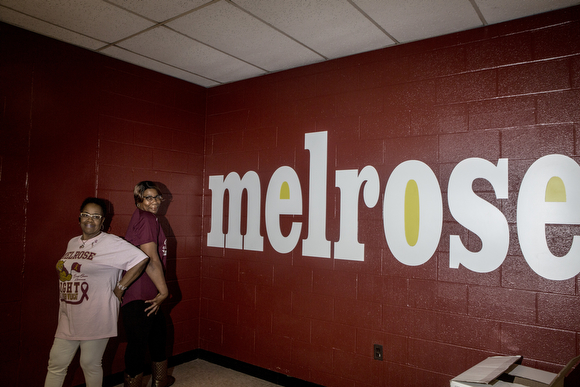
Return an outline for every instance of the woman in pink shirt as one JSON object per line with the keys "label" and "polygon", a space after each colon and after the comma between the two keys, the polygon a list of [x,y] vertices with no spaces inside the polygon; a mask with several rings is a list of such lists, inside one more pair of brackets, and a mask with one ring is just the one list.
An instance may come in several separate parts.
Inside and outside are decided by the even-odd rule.
{"label": "woman in pink shirt", "polygon": [[80,363],[88,387],[101,387],[103,378],[102,357],[109,338],[117,335],[117,324],[119,309],[123,291],[143,272],[149,260],[146,254],[121,238],[102,231],[106,213],[106,206],[103,200],[96,198],[86,198],[80,208],[79,223],[83,234],[73,238],[69,241],[65,254],[61,257],[56,266],[59,277],[60,302],[58,324],[54,342],[50,354],[45,387],[58,387],[62,386],[68,367],[76,352],[80,348]]}

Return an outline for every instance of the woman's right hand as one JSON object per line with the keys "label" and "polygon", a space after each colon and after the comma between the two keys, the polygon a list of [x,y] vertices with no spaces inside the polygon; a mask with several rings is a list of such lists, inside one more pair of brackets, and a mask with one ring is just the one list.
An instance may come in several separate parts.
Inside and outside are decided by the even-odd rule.
{"label": "woman's right hand", "polygon": [[113,292],[120,302],[122,303],[123,297],[125,290],[121,290],[119,287],[115,287],[113,291]]}

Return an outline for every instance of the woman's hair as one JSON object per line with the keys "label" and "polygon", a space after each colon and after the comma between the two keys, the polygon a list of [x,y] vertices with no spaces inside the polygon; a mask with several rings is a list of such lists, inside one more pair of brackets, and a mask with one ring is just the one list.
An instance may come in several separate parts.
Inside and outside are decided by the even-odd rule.
{"label": "woman's hair", "polygon": [[151,181],[140,181],[134,188],[134,195],[135,205],[139,205],[138,204],[143,202],[144,198],[144,192],[148,189],[154,189],[157,191],[158,195],[161,195],[161,191],[155,183]]}
{"label": "woman's hair", "polygon": [[104,200],[99,198],[91,197],[87,197],[83,202],[80,208],[80,212],[82,212],[84,208],[87,204],[94,204],[98,205],[101,209],[103,217],[106,217],[106,204]]}

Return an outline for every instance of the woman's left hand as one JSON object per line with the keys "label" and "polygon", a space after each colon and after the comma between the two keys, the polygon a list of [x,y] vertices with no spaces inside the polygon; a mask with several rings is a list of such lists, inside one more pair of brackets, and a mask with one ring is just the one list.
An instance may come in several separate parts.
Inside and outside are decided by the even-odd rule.
{"label": "woman's left hand", "polygon": [[145,312],[148,312],[147,316],[149,316],[153,313],[157,313],[160,307],[160,306],[163,302],[168,296],[168,294],[164,295],[160,293],[158,293],[156,297],[154,299],[145,301],[146,303],[151,304],[150,306],[145,309]]}

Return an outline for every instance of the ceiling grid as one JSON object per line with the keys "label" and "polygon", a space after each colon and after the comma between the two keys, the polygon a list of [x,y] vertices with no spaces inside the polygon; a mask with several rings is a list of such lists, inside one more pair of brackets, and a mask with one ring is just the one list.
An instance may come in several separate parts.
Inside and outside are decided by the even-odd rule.
{"label": "ceiling grid", "polygon": [[328,60],[506,21],[580,4],[580,0],[362,0],[144,0],[0,0],[0,21],[172,76],[205,87],[210,87]]}

